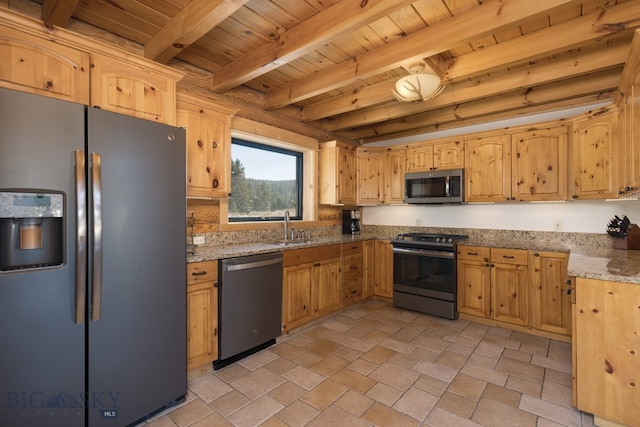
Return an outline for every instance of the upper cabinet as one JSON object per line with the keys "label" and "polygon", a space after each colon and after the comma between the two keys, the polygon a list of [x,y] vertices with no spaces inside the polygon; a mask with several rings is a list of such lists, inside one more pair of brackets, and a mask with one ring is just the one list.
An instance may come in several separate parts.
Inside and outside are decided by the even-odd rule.
{"label": "upper cabinet", "polygon": [[357,205],[373,205],[382,203],[383,198],[384,160],[384,151],[375,148],[367,149],[356,149],[358,185],[357,186]]}
{"label": "upper cabinet", "polygon": [[327,141],[319,144],[319,203],[330,205],[356,205],[356,146],[340,141]]}
{"label": "upper cabinet", "polygon": [[406,167],[406,150],[403,148],[389,148],[384,154],[384,187],[383,202],[387,204],[401,204],[404,200],[404,178]]}
{"label": "upper cabinet", "polygon": [[617,156],[617,112],[604,108],[578,119],[574,122],[572,143],[570,148],[572,165],[571,198],[576,199],[601,199],[618,197],[616,162]]}
{"label": "upper cabinet", "polygon": [[511,140],[509,135],[497,135],[465,141],[465,199],[470,202],[494,202],[512,200],[511,191]]}
{"label": "upper cabinet", "polygon": [[225,198],[229,196],[230,188],[230,154],[231,138],[230,127],[232,110],[228,110],[202,99],[184,94],[179,94],[177,104],[177,125],[186,128],[187,152],[187,193],[188,197],[205,198]]}
{"label": "upper cabinet", "polygon": [[89,79],[90,57],[88,53],[6,27],[0,25],[0,55],[3,59],[0,68],[0,87],[8,88],[78,103],[89,104]]}
{"label": "upper cabinet", "polygon": [[554,201],[567,199],[567,131],[565,127],[550,129],[542,129],[512,134],[512,177],[511,196],[517,200],[549,200]]}
{"label": "upper cabinet", "polygon": [[165,72],[164,67],[160,68],[150,62],[143,65],[98,54],[91,54],[91,105],[107,110],[168,124],[175,125],[176,98],[176,80]]}
{"label": "upper cabinet", "polygon": [[464,168],[464,142],[461,140],[455,140],[435,143],[424,143],[407,147],[407,160],[406,164],[407,172],[425,172],[435,170],[446,170]]}

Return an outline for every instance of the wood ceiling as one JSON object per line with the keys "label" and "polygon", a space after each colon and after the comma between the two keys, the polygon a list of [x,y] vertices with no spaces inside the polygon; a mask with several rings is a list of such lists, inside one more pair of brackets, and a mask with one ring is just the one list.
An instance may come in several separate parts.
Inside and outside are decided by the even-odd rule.
{"label": "wood ceiling", "polygon": [[[187,70],[199,70],[198,78],[187,76],[182,84],[199,86],[220,97],[252,103],[286,123],[296,122],[318,131],[321,138],[344,137],[364,144],[507,118],[613,100],[635,30],[640,24],[640,0],[217,0],[37,0],[42,21],[75,30],[88,24],[141,45],[145,57]],[[415,59],[425,59],[441,76],[446,87],[435,99],[414,103],[396,102],[391,91],[399,76],[409,74],[402,66]]]}

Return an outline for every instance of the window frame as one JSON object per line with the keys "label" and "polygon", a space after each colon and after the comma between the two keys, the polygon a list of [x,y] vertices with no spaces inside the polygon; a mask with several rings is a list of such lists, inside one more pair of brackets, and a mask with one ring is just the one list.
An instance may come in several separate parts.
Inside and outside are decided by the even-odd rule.
{"label": "window frame", "polygon": [[[258,149],[270,152],[293,156],[295,160],[297,190],[296,188],[297,204],[297,211],[294,213],[290,212],[290,220],[303,220],[304,214],[304,177],[305,153],[301,146],[299,151],[294,147],[288,148],[277,145],[269,144],[263,141],[260,142],[238,136],[232,136],[231,141],[230,160],[231,166],[234,160],[232,156],[233,148],[234,143],[245,147]],[[280,216],[262,217],[232,217],[230,211],[227,211],[227,220],[229,224],[254,223],[265,223],[282,222],[284,219],[284,215]],[[232,181],[230,181],[231,193],[232,198],[234,191]]]}

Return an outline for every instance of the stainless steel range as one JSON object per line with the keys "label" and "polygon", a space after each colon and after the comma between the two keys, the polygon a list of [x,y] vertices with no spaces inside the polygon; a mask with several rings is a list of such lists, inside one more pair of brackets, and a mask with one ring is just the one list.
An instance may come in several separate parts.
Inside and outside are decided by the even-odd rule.
{"label": "stainless steel range", "polygon": [[456,291],[456,243],[469,237],[464,235],[415,233],[399,234],[392,242],[393,246],[394,267],[393,302],[395,306],[451,319],[458,319]]}

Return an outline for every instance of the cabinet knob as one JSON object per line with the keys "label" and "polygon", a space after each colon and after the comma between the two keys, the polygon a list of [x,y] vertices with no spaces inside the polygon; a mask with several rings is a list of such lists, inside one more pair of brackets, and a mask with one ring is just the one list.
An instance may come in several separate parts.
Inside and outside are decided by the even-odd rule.
{"label": "cabinet knob", "polygon": [[215,141],[213,141],[212,144],[212,148],[215,149],[218,147],[218,143]]}
{"label": "cabinet knob", "polygon": [[219,182],[217,178],[215,179],[213,179],[212,184],[213,188],[218,188],[219,184]]}
{"label": "cabinet knob", "polygon": [[198,140],[197,143],[198,147],[203,147],[203,142],[200,140]]}

